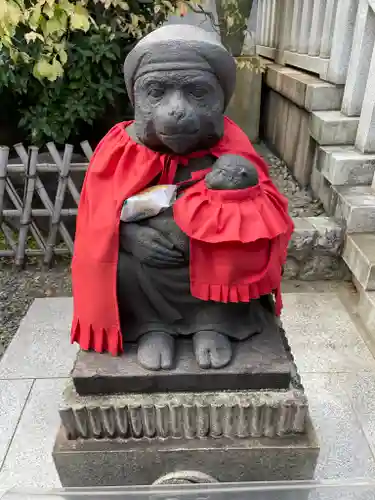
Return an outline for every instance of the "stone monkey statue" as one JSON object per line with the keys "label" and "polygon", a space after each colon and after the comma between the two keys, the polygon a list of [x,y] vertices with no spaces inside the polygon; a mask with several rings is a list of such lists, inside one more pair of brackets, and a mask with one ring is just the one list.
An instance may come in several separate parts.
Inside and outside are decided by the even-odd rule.
{"label": "stone monkey statue", "polygon": [[[292,228],[285,201],[269,179],[267,169],[241,130],[223,115],[234,89],[236,70],[234,60],[212,34],[190,25],[169,25],[154,31],[141,40],[129,54],[124,65],[125,83],[135,111],[134,121],[116,125],[103,140],[95,152],[87,177],[77,222],[76,252],[73,262],[73,281],[75,304],[72,338],[84,348],[93,348],[100,352],[107,350],[115,354],[126,350],[126,342],[138,341],[138,362],[148,370],[172,369],[174,364],[176,336],[190,337],[198,365],[203,369],[224,367],[232,360],[232,344],[264,330],[276,320],[272,293],[279,290],[282,265]],[[136,222],[119,222],[118,215],[124,200],[156,184],[177,184],[178,196],[175,205],[155,216]],[[90,264],[85,258],[83,237],[88,231],[104,239],[95,252]],[[88,279],[94,286],[105,285],[107,296],[100,299],[93,295],[89,306],[83,304],[83,297],[90,293]],[[95,198],[100,207],[90,208],[89,200]],[[101,273],[101,265],[107,264],[107,274]],[[277,292],[277,306],[281,298]]]}

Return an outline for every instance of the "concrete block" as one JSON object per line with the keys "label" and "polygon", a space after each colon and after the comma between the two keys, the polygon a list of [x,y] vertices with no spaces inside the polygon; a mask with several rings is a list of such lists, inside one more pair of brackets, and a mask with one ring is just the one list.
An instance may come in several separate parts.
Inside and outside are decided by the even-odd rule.
{"label": "concrete block", "polygon": [[313,227],[316,232],[316,237],[314,241],[314,254],[319,254],[338,255],[340,254],[343,241],[344,232],[342,226],[329,217],[320,216],[318,217],[308,217],[307,220]]}
{"label": "concrete block", "polygon": [[267,85],[290,100],[297,105],[309,111],[314,111],[335,110],[340,109],[343,95],[343,86],[337,86],[324,81],[315,76],[309,75],[302,71],[292,69],[288,67],[272,64],[267,67],[265,80]]}
{"label": "concrete block", "polygon": [[354,186],[365,185],[370,185],[374,175],[375,169],[375,154],[365,154],[361,153],[351,146],[324,146],[319,148],[325,156],[324,162],[320,164],[320,171],[331,184],[339,186],[344,185],[350,185]]}
{"label": "concrete block", "polygon": [[316,82],[316,78],[306,74],[298,71],[288,72],[280,73],[280,80],[281,80],[279,92],[285,97],[300,107],[305,107],[305,103],[306,93],[308,85],[312,84]]}
{"label": "concrete block", "polygon": [[375,290],[375,233],[363,233],[361,234],[352,234],[347,236],[343,254],[343,258],[349,267],[351,271],[362,287],[366,290]]}
{"label": "concrete block", "polygon": [[[374,477],[375,471],[375,462],[361,425],[358,419],[358,414],[353,409],[351,400],[344,385],[342,374],[306,374],[302,377],[309,398],[310,410],[321,448],[315,475],[316,480],[355,480],[361,477]],[[358,500],[372,497],[372,493],[368,496],[358,491],[347,494],[339,491],[335,492],[331,489],[330,493],[317,494],[317,497],[334,499],[349,498]],[[366,387],[362,394],[368,392]]]}
{"label": "concrete block", "polygon": [[308,86],[305,98],[305,109],[309,111],[323,111],[336,110],[341,108],[342,97],[343,97],[344,86],[339,86],[330,84],[321,80]]}
{"label": "concrete block", "polygon": [[60,482],[53,463],[51,455],[54,441],[59,425],[59,416],[58,412],[61,395],[67,379],[55,379],[53,380],[35,380],[33,387],[15,433],[7,456],[0,474],[0,483],[2,487],[9,489],[14,487],[47,489],[61,487]]}
{"label": "concrete block", "polygon": [[375,193],[370,186],[334,186],[333,188],[337,194],[337,200],[334,217],[338,221],[344,223],[347,233],[353,233],[370,232],[375,231]]}
{"label": "concrete block", "polygon": [[302,389],[292,387],[288,390],[242,391],[222,391],[198,393],[190,392],[183,393],[169,392],[149,394],[137,394],[131,393],[114,395],[84,396],[78,395],[71,381],[64,392],[60,412],[61,421],[68,439],[79,439],[122,438],[127,440],[154,439],[218,439],[224,437],[243,439],[251,437],[265,437],[274,438],[294,434],[305,433],[308,413],[308,404]]}
{"label": "concrete block", "polygon": [[42,298],[34,301],[21,323],[18,331],[11,344],[6,351],[0,364],[0,378],[6,379],[21,378],[52,378],[68,376],[79,347],[70,344],[70,327],[72,316],[72,298]]}
{"label": "concrete block", "polygon": [[197,439],[169,440],[162,441],[154,440],[125,441],[117,439],[84,440],[68,441],[61,428],[52,454],[63,486],[68,487],[139,485],[150,484],[167,474],[176,471],[198,471],[209,475],[221,482],[292,480],[312,479],[319,449],[311,423],[308,434],[279,438],[262,438],[232,439],[226,438],[201,440]]}
{"label": "concrete block", "polygon": [[349,117],[343,114],[339,111],[316,111],[311,114],[310,123],[310,132],[313,138],[321,145],[354,145],[359,121],[359,117]]}
{"label": "concrete block", "polygon": [[294,163],[292,169],[294,176],[301,186],[306,187],[309,185],[311,176],[316,144],[310,137],[309,128],[309,116],[307,112],[302,112],[301,117]]}
{"label": "concrete block", "polygon": [[334,293],[284,293],[283,298],[284,307],[282,319],[294,357],[301,373],[310,373],[355,372],[359,370],[375,370],[375,361],[344,306]]}
{"label": "concrete block", "polygon": [[3,463],[14,433],[23,410],[32,386],[32,380],[1,380],[0,383],[0,445],[0,470]]}

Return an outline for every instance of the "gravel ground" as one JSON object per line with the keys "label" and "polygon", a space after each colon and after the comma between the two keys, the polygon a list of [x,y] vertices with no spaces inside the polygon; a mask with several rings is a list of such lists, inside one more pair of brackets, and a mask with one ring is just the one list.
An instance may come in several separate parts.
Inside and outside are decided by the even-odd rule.
{"label": "gravel ground", "polygon": [[0,358],[3,353],[15,334],[22,318],[35,298],[59,296],[71,296],[70,268],[68,263],[61,263],[50,270],[44,270],[40,267],[35,265],[31,265],[24,270],[19,271],[13,268],[12,264],[8,262],[0,262]]}
{"label": "gravel ground", "polygon": [[[35,298],[59,296],[71,296],[70,266],[68,261],[62,262],[51,270],[46,270],[37,265],[29,264],[26,269],[21,271],[14,269],[11,263],[0,260],[0,358],[15,334],[22,318]],[[278,189],[286,195],[290,203],[289,208],[292,216],[314,216],[325,213],[320,203],[312,198],[308,191],[300,189],[297,183],[289,172],[287,166],[267,149],[265,145],[261,144],[255,148],[264,158],[270,166],[270,173]]]}
{"label": "gravel ground", "polygon": [[259,154],[263,157],[269,166],[270,175],[278,189],[288,198],[289,204],[289,212],[294,217],[303,217],[318,216],[324,214],[324,209],[320,201],[315,199],[310,191],[310,190],[300,188],[297,182],[293,177],[285,163],[276,156],[266,147],[264,143],[255,146],[255,148]]}

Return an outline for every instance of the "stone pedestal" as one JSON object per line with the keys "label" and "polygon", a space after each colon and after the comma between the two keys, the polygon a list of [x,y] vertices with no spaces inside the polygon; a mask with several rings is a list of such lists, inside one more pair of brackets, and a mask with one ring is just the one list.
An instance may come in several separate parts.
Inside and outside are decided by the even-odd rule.
{"label": "stone pedestal", "polygon": [[229,366],[220,370],[202,370],[197,367],[189,340],[179,341],[175,369],[168,372],[149,373],[137,364],[135,346],[127,346],[127,355],[116,358],[110,356],[84,352],[79,353],[69,382],[64,392],[60,409],[61,425],[54,448],[53,457],[63,486],[109,486],[151,484],[168,473],[190,471],[207,474],[222,482],[272,480],[299,480],[312,478],[319,450],[308,410],[308,404],[283,330],[277,327],[235,346],[233,362]]}

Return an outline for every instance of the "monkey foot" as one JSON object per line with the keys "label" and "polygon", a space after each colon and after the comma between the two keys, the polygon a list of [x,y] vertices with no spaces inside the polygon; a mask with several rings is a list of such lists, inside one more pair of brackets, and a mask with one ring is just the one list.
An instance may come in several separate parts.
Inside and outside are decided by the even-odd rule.
{"label": "monkey foot", "polygon": [[232,355],[232,348],[231,343],[228,337],[219,333],[212,331],[200,331],[193,336],[193,344],[194,352],[197,362],[200,367],[205,369],[209,368],[213,368],[217,369],[226,366],[231,361]]}
{"label": "monkey foot", "polygon": [[172,336],[163,332],[153,332],[145,334],[141,337],[138,343],[138,349],[137,356],[139,364],[145,368],[154,371],[171,369],[173,365],[175,353],[175,342]]}

